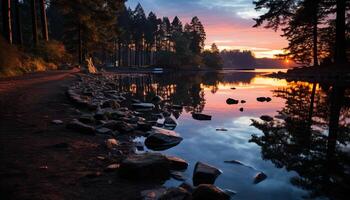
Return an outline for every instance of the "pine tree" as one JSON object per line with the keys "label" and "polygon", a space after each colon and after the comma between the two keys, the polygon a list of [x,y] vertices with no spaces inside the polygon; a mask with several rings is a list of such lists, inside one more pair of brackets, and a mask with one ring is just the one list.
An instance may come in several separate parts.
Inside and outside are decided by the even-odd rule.
{"label": "pine tree", "polygon": [[11,0],[2,0],[2,10],[3,28],[4,36],[11,45],[12,43],[12,28],[11,11]]}

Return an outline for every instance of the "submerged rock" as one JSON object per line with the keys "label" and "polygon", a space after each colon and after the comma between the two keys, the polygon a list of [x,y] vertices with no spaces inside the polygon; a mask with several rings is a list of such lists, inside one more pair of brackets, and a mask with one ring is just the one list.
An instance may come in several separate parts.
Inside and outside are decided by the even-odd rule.
{"label": "submerged rock", "polygon": [[229,97],[226,101],[227,104],[229,105],[238,104],[239,102],[240,101],[230,98]]}
{"label": "submerged rock", "polygon": [[211,120],[212,118],[212,116],[200,113],[192,113],[192,118],[198,120],[203,121],[207,120]]}
{"label": "submerged rock", "polygon": [[213,185],[205,184],[201,184],[193,191],[192,195],[192,199],[195,200],[228,200],[230,199],[230,195],[229,195],[219,188]]}
{"label": "submerged rock", "polygon": [[145,143],[145,144],[149,149],[158,151],[161,150],[165,150],[175,146],[179,144],[183,139],[183,138],[179,136],[176,132],[160,128],[156,127],[153,127],[152,129],[152,133],[146,138]]}
{"label": "submerged rock", "polygon": [[267,175],[265,173],[261,172],[260,172],[256,174],[254,178],[254,184],[257,184],[263,181],[267,178]]}
{"label": "submerged rock", "polygon": [[84,134],[93,135],[95,134],[95,128],[92,126],[90,126],[81,122],[79,122],[79,121],[75,119],[76,120],[74,120],[67,125],[67,128]]}
{"label": "submerged rock", "polygon": [[120,165],[119,172],[122,177],[133,179],[152,179],[165,180],[170,177],[170,172],[168,159],[163,155],[159,153],[146,153],[142,154],[136,154],[130,155],[125,159],[124,159]]}
{"label": "submerged rock", "polygon": [[217,177],[221,174],[222,174],[222,171],[213,166],[201,162],[197,162],[194,169],[193,176],[193,184],[196,186],[202,184],[214,184]]}

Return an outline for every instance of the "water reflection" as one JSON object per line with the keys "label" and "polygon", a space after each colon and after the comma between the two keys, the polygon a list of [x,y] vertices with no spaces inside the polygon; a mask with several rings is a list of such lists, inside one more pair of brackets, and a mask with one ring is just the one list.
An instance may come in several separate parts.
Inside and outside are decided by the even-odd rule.
{"label": "water reflection", "polygon": [[316,83],[311,84],[305,83],[289,83],[287,87],[281,88],[273,91],[274,95],[285,100],[285,105],[282,109],[278,111],[279,115],[274,120],[270,121],[253,120],[253,126],[263,131],[264,135],[261,136],[253,135],[251,141],[261,146],[261,150],[263,159],[271,160],[278,168],[284,167],[289,171],[296,171],[299,175],[292,178],[291,183],[297,186],[310,191],[309,198],[324,196],[333,199],[345,199],[350,188],[350,158],[349,154],[350,128],[350,110],[349,103],[350,91],[343,87],[321,85],[318,89]]}
{"label": "water reflection", "polygon": [[[191,180],[194,164],[199,160],[218,167],[224,171],[215,183],[220,187],[234,190],[238,192],[234,199],[300,199],[304,197],[316,198],[325,197],[331,199],[344,199],[349,188],[350,170],[349,142],[350,138],[350,91],[344,87],[333,87],[325,84],[298,82],[291,82],[263,77],[261,73],[245,72],[218,73],[192,73],[153,75],[149,74],[131,74],[118,75],[117,82],[118,89],[127,93],[133,98],[146,102],[150,102],[154,96],[159,95],[165,100],[159,111],[169,108],[173,105],[181,105],[184,109],[171,113],[178,119],[178,125],[175,130],[185,139],[177,146],[165,151],[166,154],[178,156],[188,161],[190,165],[188,170],[183,173]],[[201,112],[213,116],[212,121],[197,121],[192,118],[191,112]],[[258,171],[262,171],[268,175],[267,179],[257,185],[253,184],[252,178]],[[225,163],[225,160],[238,160],[252,167],[257,170]],[[231,97],[248,103],[231,106],[226,104],[226,99]],[[268,103],[262,103],[255,101],[258,96],[272,97],[272,101]],[[258,118],[262,115],[275,116],[271,122],[263,121]],[[171,180],[166,183],[167,186],[178,186],[178,182]],[[228,130],[224,132],[215,131],[219,128],[224,128]],[[244,107],[244,112],[239,111],[239,107]],[[233,86],[237,90],[230,90]],[[252,126],[250,120],[254,118]]]}

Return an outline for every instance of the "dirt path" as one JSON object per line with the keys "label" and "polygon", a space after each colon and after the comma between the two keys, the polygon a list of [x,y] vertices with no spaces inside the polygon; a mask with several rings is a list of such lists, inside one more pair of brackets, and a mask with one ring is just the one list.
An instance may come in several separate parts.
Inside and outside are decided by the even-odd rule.
{"label": "dirt path", "polygon": [[13,78],[0,79],[0,193],[1,199],[136,199],[141,190],[153,188],[154,184],[127,181],[119,179],[115,173],[106,173],[102,170],[110,163],[106,161],[97,159],[98,156],[106,156],[106,150],[103,145],[104,138],[82,135],[67,130],[64,125],[54,125],[50,123],[54,119],[59,119],[66,122],[76,115],[75,110],[66,97],[64,89],[77,79],[75,75],[77,71],[62,71],[39,73]]}

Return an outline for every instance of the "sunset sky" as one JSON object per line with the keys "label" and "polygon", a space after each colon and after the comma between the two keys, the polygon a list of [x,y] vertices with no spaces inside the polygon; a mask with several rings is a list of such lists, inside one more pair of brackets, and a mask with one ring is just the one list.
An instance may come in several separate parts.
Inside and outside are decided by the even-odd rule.
{"label": "sunset sky", "polygon": [[259,15],[255,10],[251,0],[128,0],[126,5],[134,9],[137,3],[141,3],[147,15],[150,11],[154,11],[158,17],[168,16],[171,21],[176,14],[184,23],[190,21],[193,16],[198,16],[205,28],[207,34],[206,47],[207,47],[214,42],[218,45],[220,49],[232,49],[251,50],[255,53],[256,57],[271,57],[275,54],[282,53],[281,49],[287,46],[286,40],[280,36],[280,33],[262,28],[251,28],[254,24],[253,18]]}

